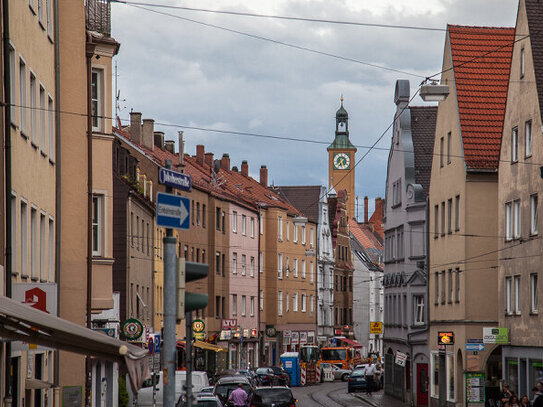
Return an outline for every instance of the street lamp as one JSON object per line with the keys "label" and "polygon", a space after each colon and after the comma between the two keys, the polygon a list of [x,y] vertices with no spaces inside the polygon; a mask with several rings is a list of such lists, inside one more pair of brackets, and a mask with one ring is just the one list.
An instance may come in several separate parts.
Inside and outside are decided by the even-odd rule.
{"label": "street lamp", "polygon": [[420,96],[424,101],[429,102],[437,102],[442,101],[446,99],[449,93],[449,89],[448,85],[439,84],[433,80],[429,83],[428,79],[421,84],[420,91]]}

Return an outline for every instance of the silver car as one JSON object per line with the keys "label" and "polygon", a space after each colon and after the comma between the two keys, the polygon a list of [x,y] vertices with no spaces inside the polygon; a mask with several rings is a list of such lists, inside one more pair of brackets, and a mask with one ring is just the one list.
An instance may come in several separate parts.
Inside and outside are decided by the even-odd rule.
{"label": "silver car", "polygon": [[334,378],[335,380],[340,379],[343,381],[347,381],[353,371],[350,369],[345,369],[337,365],[333,365],[333,370]]}

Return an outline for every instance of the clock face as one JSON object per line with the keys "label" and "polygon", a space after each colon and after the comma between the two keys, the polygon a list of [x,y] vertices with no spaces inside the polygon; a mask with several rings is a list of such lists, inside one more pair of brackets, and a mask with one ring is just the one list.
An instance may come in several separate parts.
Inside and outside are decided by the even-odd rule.
{"label": "clock face", "polygon": [[333,162],[334,168],[337,169],[344,170],[349,168],[350,164],[350,158],[348,154],[344,153],[339,153],[334,155]]}

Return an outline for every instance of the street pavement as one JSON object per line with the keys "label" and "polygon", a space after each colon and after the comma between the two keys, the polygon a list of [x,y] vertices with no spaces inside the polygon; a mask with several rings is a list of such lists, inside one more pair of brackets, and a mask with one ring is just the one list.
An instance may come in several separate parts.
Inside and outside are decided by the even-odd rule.
{"label": "street pavement", "polygon": [[361,392],[352,394],[347,393],[347,382],[335,381],[301,387],[292,387],[294,396],[298,400],[297,407],[370,407],[403,407],[405,406],[402,402],[384,394],[383,390],[367,395]]}

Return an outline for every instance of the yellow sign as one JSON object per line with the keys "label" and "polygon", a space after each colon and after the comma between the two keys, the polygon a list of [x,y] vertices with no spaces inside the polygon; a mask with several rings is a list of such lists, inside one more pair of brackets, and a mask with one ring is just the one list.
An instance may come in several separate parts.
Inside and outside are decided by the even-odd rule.
{"label": "yellow sign", "polygon": [[370,322],[370,333],[373,334],[382,334],[383,332],[383,323],[381,322]]}

